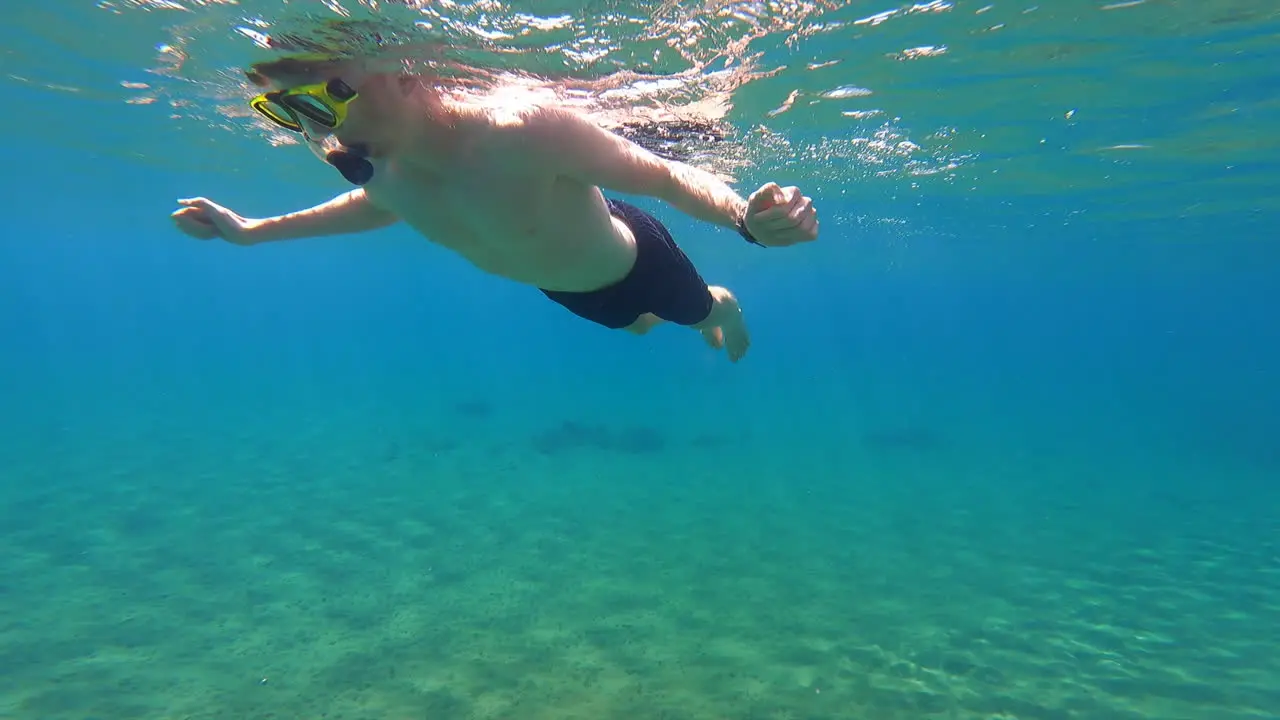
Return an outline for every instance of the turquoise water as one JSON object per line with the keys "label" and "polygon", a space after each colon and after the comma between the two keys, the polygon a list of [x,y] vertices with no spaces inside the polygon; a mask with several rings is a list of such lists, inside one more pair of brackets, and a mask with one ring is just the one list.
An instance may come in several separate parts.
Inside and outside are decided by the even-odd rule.
{"label": "turquoise water", "polygon": [[[0,720],[606,718],[685,720],[1064,718],[1254,719],[1280,717],[1280,247],[1280,142],[1280,12],[1262,3],[1148,3],[1108,10],[1096,4],[949,6],[856,25],[886,8],[856,3],[796,21],[814,32],[787,46],[782,32],[758,40],[763,66],[788,68],[737,89],[730,119],[761,152],[739,176],[743,191],[771,179],[809,187],[824,216],[823,238],[812,247],[761,251],[646,198],[711,281],[734,288],[754,330],[751,354],[736,366],[679,328],[634,338],[586,325],[532,290],[484,275],[399,227],[372,235],[239,248],[180,237],[167,220],[175,198],[204,194],[252,216],[292,211],[343,191],[342,181],[297,147],[270,147],[259,130],[216,119],[229,87],[200,85],[251,60],[214,7],[176,16],[140,4],[12,12],[3,71],[15,110],[1,120],[8,141],[0,283]],[[154,46],[181,34],[194,49],[186,75],[153,77]],[[160,101],[133,105],[120,82],[152,82]],[[895,154],[863,151],[879,133],[918,145]],[[904,62],[886,52],[946,45],[942,55]],[[872,91],[832,98],[818,93],[846,85]],[[770,116],[792,90],[801,91],[790,111]],[[879,120],[841,114],[877,108]]]}

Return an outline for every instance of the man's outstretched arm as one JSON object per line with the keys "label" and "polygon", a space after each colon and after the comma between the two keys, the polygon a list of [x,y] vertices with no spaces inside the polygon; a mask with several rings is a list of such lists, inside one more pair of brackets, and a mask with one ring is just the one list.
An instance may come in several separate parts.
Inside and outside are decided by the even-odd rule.
{"label": "man's outstretched arm", "polygon": [[399,220],[395,214],[375,206],[368,199],[363,189],[356,189],[312,208],[269,218],[246,218],[205,198],[182,199],[178,201],[182,207],[172,215],[176,224],[186,233],[202,239],[220,237],[235,244],[248,245],[285,240],[364,232],[388,226]]}
{"label": "man's outstretched arm", "polygon": [[585,182],[625,193],[655,197],[666,201],[690,216],[726,227],[740,229],[743,224],[762,243],[768,245],[788,245],[817,239],[817,219],[810,199],[803,196],[797,188],[781,188],[775,184],[767,184],[745,199],[713,174],[680,162],[663,159],[634,143],[606,130],[587,118],[569,110],[544,110],[526,119],[525,127],[540,150],[539,158],[553,164],[561,172]]}

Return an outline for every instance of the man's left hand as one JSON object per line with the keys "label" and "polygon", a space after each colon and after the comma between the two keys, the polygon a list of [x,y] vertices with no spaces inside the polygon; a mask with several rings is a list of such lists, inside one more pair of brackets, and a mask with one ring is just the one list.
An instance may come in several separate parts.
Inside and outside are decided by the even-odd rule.
{"label": "man's left hand", "polygon": [[816,240],[819,226],[811,198],[805,197],[797,187],[781,187],[775,183],[767,183],[749,196],[745,217],[745,227],[760,244],[773,247],[788,246]]}

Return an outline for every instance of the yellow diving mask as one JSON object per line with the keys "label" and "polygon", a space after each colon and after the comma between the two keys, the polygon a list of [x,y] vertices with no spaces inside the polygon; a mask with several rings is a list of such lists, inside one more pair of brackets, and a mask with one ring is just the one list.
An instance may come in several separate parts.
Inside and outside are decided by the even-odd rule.
{"label": "yellow diving mask", "polygon": [[302,134],[314,154],[335,168],[351,183],[364,186],[372,177],[374,170],[368,158],[368,149],[362,145],[347,147],[339,144],[331,132],[342,125],[347,116],[347,105],[359,95],[341,79],[334,78],[324,83],[313,84],[261,94],[250,102],[251,107],[260,114],[282,128]]}
{"label": "yellow diving mask", "polygon": [[250,105],[257,112],[280,127],[295,132],[304,132],[303,121],[308,121],[328,130],[333,130],[341,126],[347,116],[347,105],[359,95],[341,79],[335,78],[326,82],[299,86],[292,88],[264,93],[252,99]]}

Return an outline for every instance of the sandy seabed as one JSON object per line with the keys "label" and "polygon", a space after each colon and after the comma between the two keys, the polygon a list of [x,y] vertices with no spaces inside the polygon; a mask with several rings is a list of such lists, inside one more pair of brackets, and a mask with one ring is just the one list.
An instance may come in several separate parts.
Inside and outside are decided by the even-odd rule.
{"label": "sandy seabed", "polygon": [[[1280,559],[1266,517],[1165,497],[1107,495],[1105,478],[1072,491],[1071,458],[1013,458],[996,467],[981,447],[958,454],[920,432],[865,433],[861,441],[797,448],[723,437],[667,438],[654,431],[564,421],[517,436],[458,435],[421,442],[408,430],[358,438],[320,427],[289,442],[196,438],[171,443],[113,442],[56,460],[35,453],[6,492],[0,560],[0,720],[253,720],[652,719],[672,720],[1184,718],[1226,720],[1280,715]],[[463,406],[459,414],[485,414],[485,406]]]}

